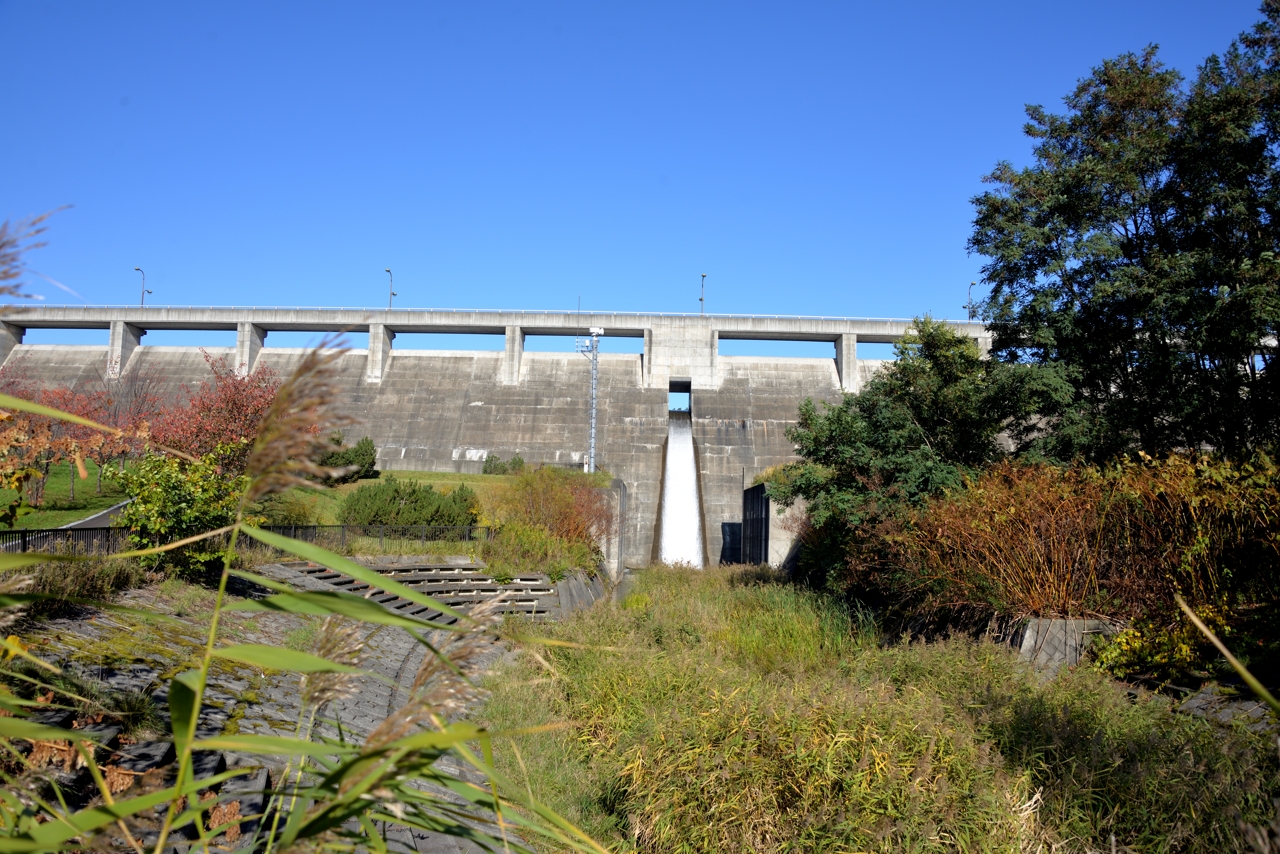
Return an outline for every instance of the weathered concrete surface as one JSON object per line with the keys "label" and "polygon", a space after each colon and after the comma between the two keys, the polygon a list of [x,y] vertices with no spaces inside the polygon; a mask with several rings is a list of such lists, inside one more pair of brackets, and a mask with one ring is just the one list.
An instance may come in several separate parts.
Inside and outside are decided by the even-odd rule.
{"label": "weathered concrete surface", "polygon": [[[660,491],[662,453],[668,430],[668,394],[673,386],[689,390],[703,501],[704,539],[709,564],[720,556],[722,522],[740,520],[741,488],[764,468],[796,458],[786,435],[804,398],[833,402],[859,387],[881,363],[856,359],[856,342],[893,342],[910,328],[910,321],[830,318],[543,313],[196,308],[46,308],[10,312],[0,322],[9,352],[5,366],[48,385],[97,383],[110,370],[161,377],[159,392],[170,395],[210,377],[202,353],[194,348],[146,346],[146,329],[236,329],[237,347],[208,350],[245,370],[265,364],[282,375],[292,371],[303,350],[268,347],[271,331],[370,331],[369,350],[350,350],[340,360],[344,397],[378,448],[380,468],[480,472],[487,454],[520,455],[529,463],[582,464],[588,439],[589,361],[574,353],[526,352],[529,334],[585,335],[590,327],[605,327],[606,334],[644,339],[644,354],[601,354],[599,386],[598,464],[625,482],[628,498],[624,561],[638,567],[650,561]],[[753,358],[718,355],[718,341],[731,338],[830,341],[836,346],[833,359]],[[504,334],[505,351],[439,351],[395,349],[395,333],[428,331]],[[21,344],[25,328],[111,328],[111,343],[107,348]],[[985,330],[977,324],[956,324],[959,330],[984,342]]]}

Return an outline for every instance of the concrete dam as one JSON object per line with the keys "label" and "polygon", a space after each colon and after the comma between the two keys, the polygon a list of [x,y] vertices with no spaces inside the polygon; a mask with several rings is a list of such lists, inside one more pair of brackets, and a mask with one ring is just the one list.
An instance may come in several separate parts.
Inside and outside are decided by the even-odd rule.
{"label": "concrete dam", "polygon": [[[529,336],[588,336],[591,328],[603,328],[604,336],[642,339],[642,353],[599,355],[597,465],[626,483],[627,501],[624,560],[631,567],[660,559],[660,517],[669,438],[676,424],[676,454],[692,454],[682,498],[698,510],[697,530],[682,532],[680,552],[691,564],[715,565],[721,552],[723,524],[742,521],[742,490],[765,468],[797,459],[786,434],[804,398],[832,402],[857,389],[882,363],[857,357],[857,343],[894,343],[909,330],[911,320],[767,316],[549,312],[191,307],[8,307],[0,320],[0,358],[43,386],[93,384],[103,375],[145,370],[159,378],[162,393],[173,395],[210,377],[200,347],[146,346],[147,330],[235,330],[236,347],[203,348],[245,371],[266,364],[282,376],[291,372],[304,350],[263,346],[271,332],[368,332],[368,348],[348,350],[339,362],[348,411],[364,422],[350,433],[373,438],[380,469],[480,472],[487,456],[520,454],[528,463],[583,464],[588,444],[590,361],[577,353],[526,352]],[[835,358],[779,358],[721,355],[719,341],[736,339],[832,342]],[[394,347],[397,334],[424,333],[504,335],[503,351],[415,350]],[[23,343],[26,329],[87,329],[110,329],[107,347]],[[986,351],[990,343],[982,324],[952,324]],[[670,392],[689,393],[689,413],[669,412]],[[702,551],[700,562],[688,559],[689,544]]]}

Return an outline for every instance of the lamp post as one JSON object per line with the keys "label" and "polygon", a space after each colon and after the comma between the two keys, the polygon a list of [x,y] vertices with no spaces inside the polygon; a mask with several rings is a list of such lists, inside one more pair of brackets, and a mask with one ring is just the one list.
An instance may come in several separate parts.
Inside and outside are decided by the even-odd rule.
{"label": "lamp post", "polygon": [[701,276],[701,284],[700,307],[700,315],[705,315],[705,279],[707,274],[703,273]]}
{"label": "lamp post", "polygon": [[976,315],[975,306],[972,299],[972,289],[978,283],[974,282],[971,282],[969,287],[968,296],[968,300],[965,307],[966,307],[968,314],[968,320],[973,321]]}
{"label": "lamp post", "polygon": [[392,272],[390,268],[385,268],[385,272],[387,272],[389,276],[389,292],[388,309],[392,309],[392,301],[395,296],[398,295],[393,289],[394,285]]}
{"label": "lamp post", "polygon": [[145,307],[145,296],[153,292],[145,288],[145,272],[139,267],[135,266],[134,270],[141,273],[142,282],[141,284],[140,307]]}

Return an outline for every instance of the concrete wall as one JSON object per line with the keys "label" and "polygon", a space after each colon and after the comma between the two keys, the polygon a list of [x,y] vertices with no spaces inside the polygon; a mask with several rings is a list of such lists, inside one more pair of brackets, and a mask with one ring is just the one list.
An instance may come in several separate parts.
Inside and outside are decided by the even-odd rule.
{"label": "concrete wall", "polygon": [[[364,429],[377,445],[380,468],[480,472],[487,454],[520,455],[529,463],[582,464],[589,426],[590,361],[577,353],[524,352],[527,334],[585,334],[590,326],[646,340],[644,355],[601,354],[599,379],[598,464],[625,482],[628,502],[625,559],[629,566],[646,565],[652,553],[667,424],[668,393],[673,382],[689,387],[704,506],[705,541],[710,562],[720,555],[721,522],[740,520],[742,487],[764,468],[796,458],[785,434],[804,398],[834,402],[860,385],[880,363],[856,359],[856,340],[892,341],[909,329],[909,321],[642,315],[566,315],[508,312],[372,312],[275,309],[24,309],[0,320],[0,353],[8,349],[6,367],[22,363],[25,374],[46,385],[94,384],[104,373],[150,371],[163,379],[161,393],[177,397],[183,384],[194,386],[210,376],[202,354],[194,348],[146,346],[146,329],[236,329],[238,347],[208,350],[245,370],[266,364],[283,376],[293,370],[303,351],[268,347],[270,330],[368,329],[370,349],[349,351],[341,360],[343,391]],[[836,343],[835,359],[774,359],[719,356],[720,337],[826,340]],[[503,332],[508,346],[501,352],[400,350],[393,345],[396,331]],[[111,343],[106,348],[21,344],[24,330],[32,327],[112,328]],[[960,325],[968,334],[983,335],[982,327]]]}

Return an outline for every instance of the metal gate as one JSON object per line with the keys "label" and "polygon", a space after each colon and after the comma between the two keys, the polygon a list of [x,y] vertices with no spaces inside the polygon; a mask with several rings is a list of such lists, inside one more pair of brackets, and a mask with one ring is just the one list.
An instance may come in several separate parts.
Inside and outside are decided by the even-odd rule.
{"label": "metal gate", "polygon": [[760,565],[768,563],[769,547],[769,502],[764,484],[759,484],[743,491],[743,504],[741,546],[742,563],[750,565]]}

